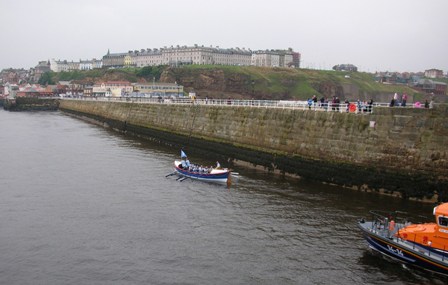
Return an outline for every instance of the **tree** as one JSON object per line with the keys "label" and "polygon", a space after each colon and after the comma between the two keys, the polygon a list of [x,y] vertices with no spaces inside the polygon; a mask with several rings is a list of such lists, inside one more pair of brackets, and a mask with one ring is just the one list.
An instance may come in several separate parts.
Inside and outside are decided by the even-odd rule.
{"label": "tree", "polygon": [[42,74],[38,81],[38,84],[43,85],[51,85],[55,84],[54,80],[53,79],[53,72],[49,71]]}
{"label": "tree", "polygon": [[140,77],[142,77],[148,80],[150,80],[154,78],[157,80],[159,80],[162,73],[165,67],[166,66],[146,66],[137,71],[136,75]]}

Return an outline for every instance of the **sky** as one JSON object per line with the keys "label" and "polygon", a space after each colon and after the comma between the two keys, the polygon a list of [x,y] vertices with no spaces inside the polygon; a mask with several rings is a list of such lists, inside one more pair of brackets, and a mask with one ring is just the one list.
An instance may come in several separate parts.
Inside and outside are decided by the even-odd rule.
{"label": "sky", "polygon": [[109,50],[114,53],[151,48],[157,48],[181,45],[193,46],[194,44],[224,48],[244,47],[251,50],[284,49],[290,48],[302,54],[301,68],[330,69],[337,64],[349,63],[357,66],[360,71],[371,72],[381,71],[416,72],[434,68],[448,72],[448,0],[278,0],[274,1],[250,0],[228,0],[224,1],[202,0],[8,0],[0,0],[0,68],[28,68],[36,66],[39,61],[50,59],[76,61],[102,57]]}

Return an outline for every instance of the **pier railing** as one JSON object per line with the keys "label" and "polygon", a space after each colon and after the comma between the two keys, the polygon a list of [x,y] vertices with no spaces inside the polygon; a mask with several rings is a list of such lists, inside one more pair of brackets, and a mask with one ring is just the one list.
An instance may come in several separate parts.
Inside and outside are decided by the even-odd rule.
{"label": "pier railing", "polygon": [[309,110],[316,111],[350,113],[358,113],[369,114],[373,112],[375,107],[387,107],[389,103],[374,103],[370,105],[363,102],[339,103],[328,102],[322,103],[319,102],[310,104],[308,101],[270,100],[250,100],[228,99],[201,99],[179,98],[158,98],[136,97],[83,97],[81,98],[61,98],[65,100],[100,101],[109,102],[145,103],[146,104],[166,104],[189,105],[217,106],[234,107],[272,108]]}

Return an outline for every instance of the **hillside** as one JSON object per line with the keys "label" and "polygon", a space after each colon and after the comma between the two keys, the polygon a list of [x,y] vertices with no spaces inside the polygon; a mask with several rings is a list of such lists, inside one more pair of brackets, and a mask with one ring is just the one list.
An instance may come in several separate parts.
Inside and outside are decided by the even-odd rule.
{"label": "hillside", "polygon": [[342,99],[347,98],[351,100],[361,99],[366,100],[372,98],[376,101],[387,102],[395,92],[406,93],[415,100],[421,100],[424,96],[415,90],[403,85],[387,85],[378,83],[373,80],[373,74],[358,72],[350,73],[346,72],[280,68],[272,68],[237,66],[205,66],[191,65],[174,68],[165,66],[122,69],[108,69],[70,72],[52,73],[50,78],[56,82],[60,80],[76,80],[80,82],[91,83],[108,80],[127,80],[133,82],[150,82],[154,80],[162,82],[176,82],[184,86],[186,92],[194,90],[200,98],[221,98],[248,99],[303,100],[315,95],[319,98],[323,96],[329,98],[336,95]]}
{"label": "hillside", "polygon": [[328,97],[337,96],[341,98],[358,99],[366,100],[372,98],[380,99],[382,97],[389,98],[390,94],[397,92],[401,93],[405,92],[412,96],[421,96],[418,92],[406,86],[396,86],[380,84],[373,80],[373,74],[355,72],[351,73],[344,72],[281,68],[245,67],[223,66],[185,66],[180,68],[168,68],[161,74],[161,80],[167,82],[176,81],[187,89],[193,89],[202,97],[227,98],[225,97],[240,98],[271,99],[306,99],[315,95],[319,97]]}

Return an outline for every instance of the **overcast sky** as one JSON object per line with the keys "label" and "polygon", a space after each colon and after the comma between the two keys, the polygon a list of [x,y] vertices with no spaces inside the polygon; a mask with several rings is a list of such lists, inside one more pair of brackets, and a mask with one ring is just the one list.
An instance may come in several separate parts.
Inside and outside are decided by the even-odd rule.
{"label": "overcast sky", "polygon": [[243,47],[256,50],[292,48],[302,54],[302,66],[318,69],[330,69],[334,65],[344,63],[355,64],[361,71],[421,71],[432,68],[442,69],[446,73],[448,69],[448,0],[274,0],[229,0],[223,1],[201,0],[0,0],[0,27],[1,31],[0,56],[0,68],[28,68],[36,66],[38,61],[51,59],[72,60],[99,58],[106,54],[109,48],[112,53],[145,48],[157,48],[174,45],[191,45],[218,46],[222,48]]}

